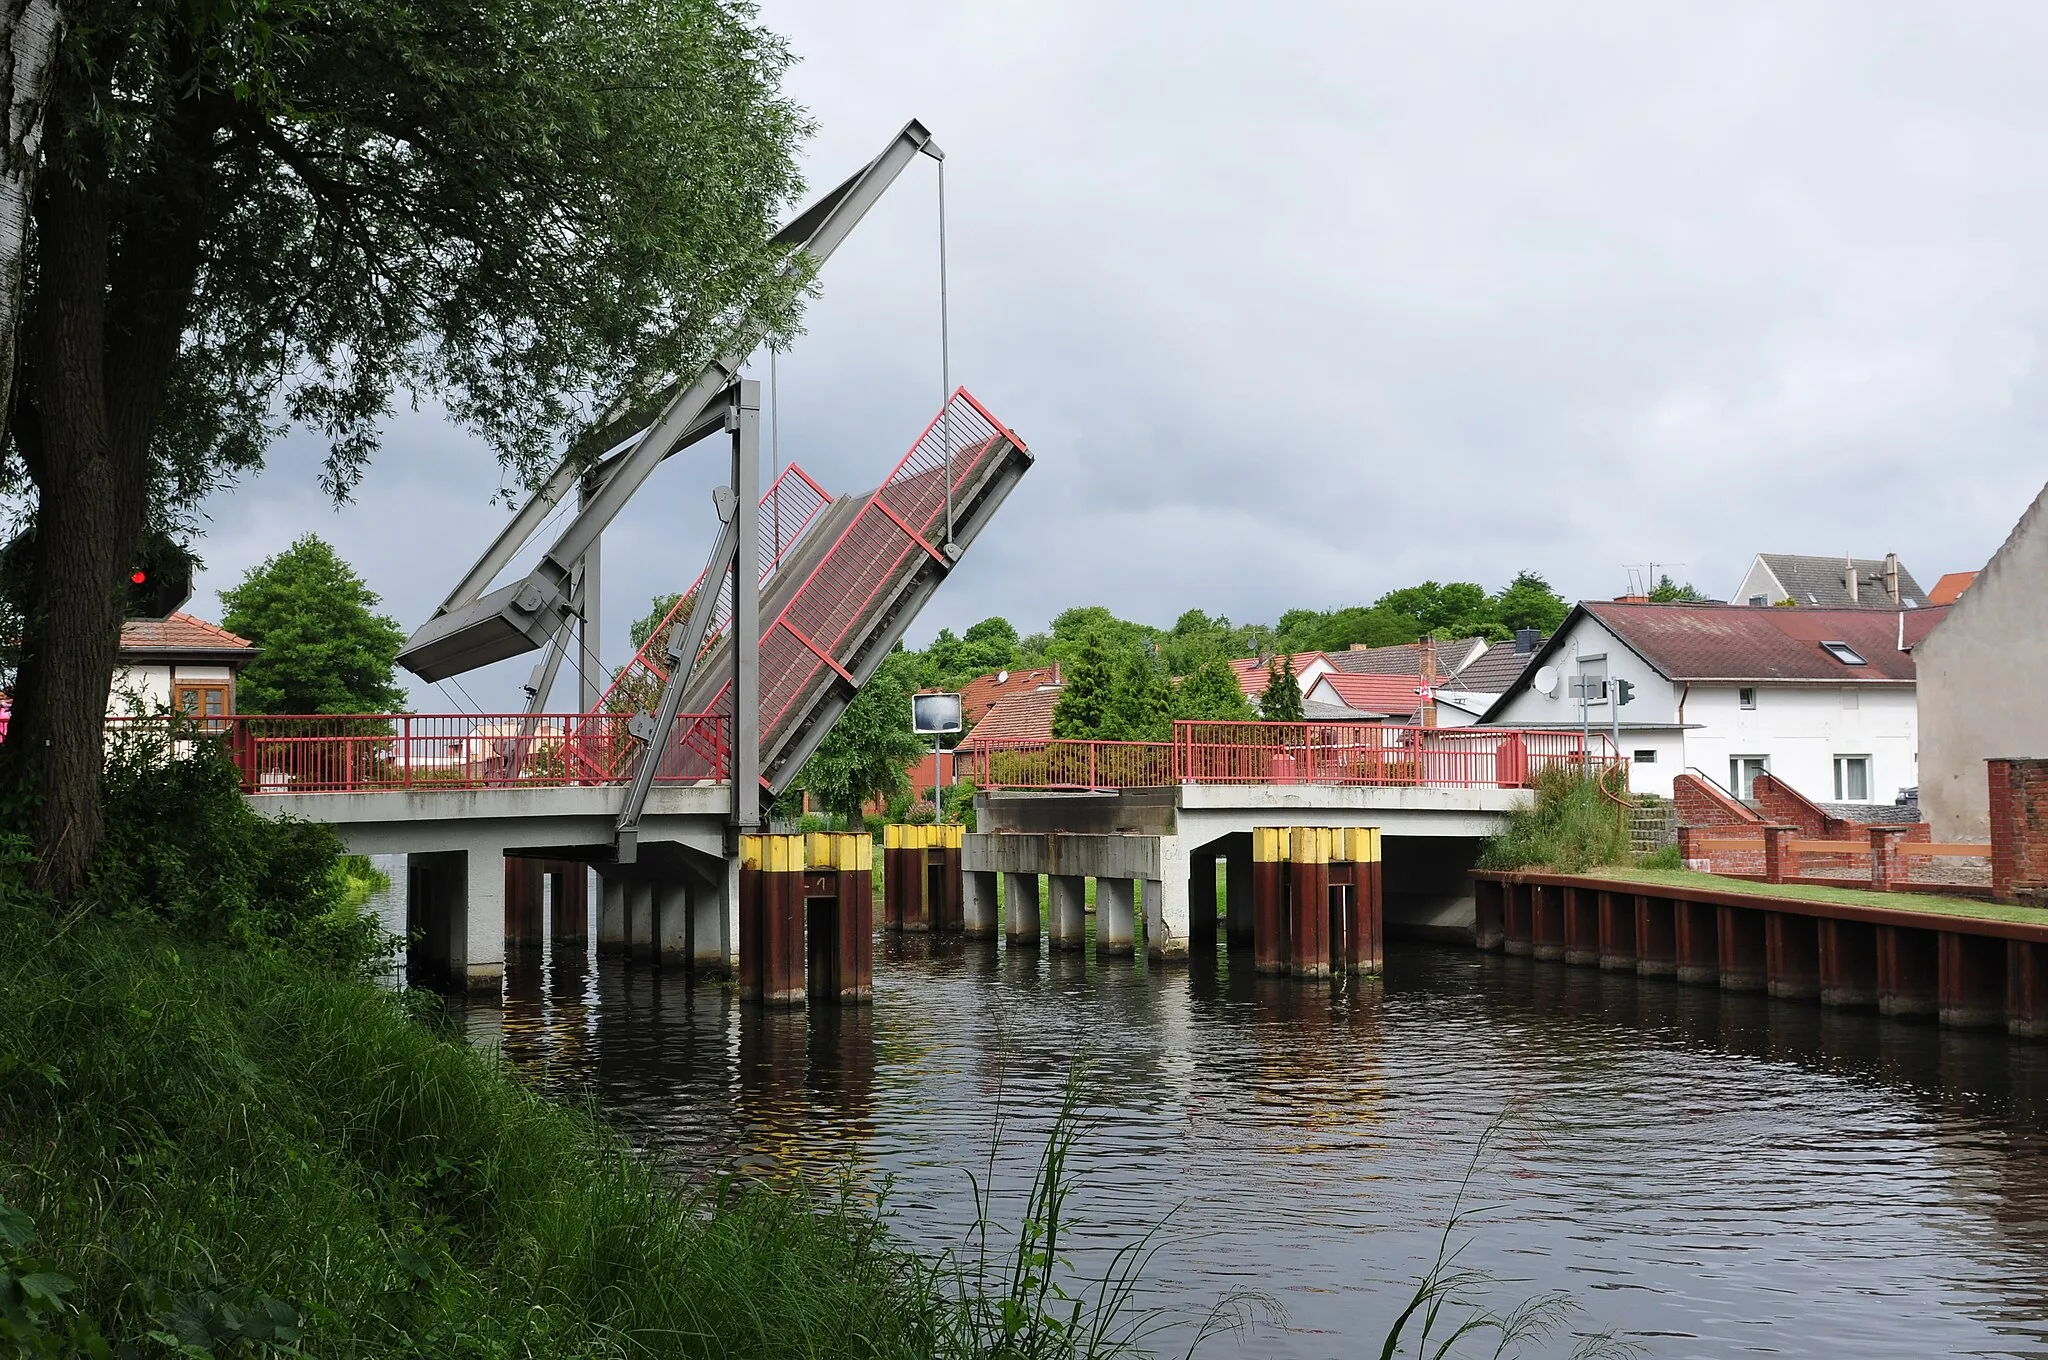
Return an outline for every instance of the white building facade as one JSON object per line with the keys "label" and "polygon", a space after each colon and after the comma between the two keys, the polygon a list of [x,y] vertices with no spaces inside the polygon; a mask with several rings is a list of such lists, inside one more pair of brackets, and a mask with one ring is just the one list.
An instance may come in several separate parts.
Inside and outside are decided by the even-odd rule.
{"label": "white building facade", "polygon": [[[1848,610],[1749,609],[1737,605],[1582,604],[1484,720],[1488,725],[1589,730],[1613,735],[1618,711],[1620,752],[1631,760],[1631,789],[1669,797],[1676,774],[1691,769],[1745,799],[1756,774],[1769,772],[1817,803],[1890,803],[1918,781],[1917,721],[1910,646],[1942,612]],[[1630,694],[1619,710],[1612,701],[1625,684]]]}

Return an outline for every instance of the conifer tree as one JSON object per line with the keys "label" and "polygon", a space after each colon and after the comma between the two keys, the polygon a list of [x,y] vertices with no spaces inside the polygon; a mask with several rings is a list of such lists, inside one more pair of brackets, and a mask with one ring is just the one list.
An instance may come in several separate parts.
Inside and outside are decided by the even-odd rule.
{"label": "conifer tree", "polygon": [[1061,739],[1098,739],[1101,734],[1116,679],[1113,658],[1094,636],[1084,634],[1072,650],[1065,663],[1066,684],[1055,707],[1052,722],[1052,736]]}
{"label": "conifer tree", "polygon": [[1227,661],[1219,657],[1212,657],[1200,665],[1176,687],[1172,700],[1172,714],[1177,719],[1207,721],[1240,721],[1252,719],[1254,714],[1235,673]]}
{"label": "conifer tree", "polygon": [[1268,682],[1260,698],[1260,715],[1263,720],[1271,722],[1302,722],[1305,716],[1299,684],[1292,663],[1291,654],[1268,666]]}
{"label": "conifer tree", "polygon": [[1166,741],[1171,735],[1171,692],[1167,681],[1148,652],[1133,649],[1125,652],[1116,666],[1104,719],[1098,733],[1099,739],[1126,741]]}

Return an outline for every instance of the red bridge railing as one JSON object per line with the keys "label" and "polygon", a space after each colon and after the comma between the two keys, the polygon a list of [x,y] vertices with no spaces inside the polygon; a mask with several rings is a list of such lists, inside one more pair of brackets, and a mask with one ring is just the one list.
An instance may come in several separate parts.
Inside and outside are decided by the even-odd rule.
{"label": "red bridge railing", "polygon": [[1177,722],[1170,742],[996,741],[968,747],[980,758],[982,787],[1061,790],[1151,787],[1181,784],[1305,784],[1399,787],[1527,787],[1537,772],[1552,766],[1598,770],[1619,765],[1619,756],[1606,734],[1547,729],[1437,728],[1365,723],[1227,723]]}
{"label": "red bridge railing", "polygon": [[[599,785],[621,784],[631,777],[642,748],[626,733],[626,715],[532,714],[232,716],[182,720],[174,732],[167,717],[109,718],[110,738],[151,731],[184,739],[188,731],[221,739],[240,772],[245,792],[256,794]],[[717,714],[680,714],[656,770],[658,783],[723,782],[729,768],[728,720]]]}

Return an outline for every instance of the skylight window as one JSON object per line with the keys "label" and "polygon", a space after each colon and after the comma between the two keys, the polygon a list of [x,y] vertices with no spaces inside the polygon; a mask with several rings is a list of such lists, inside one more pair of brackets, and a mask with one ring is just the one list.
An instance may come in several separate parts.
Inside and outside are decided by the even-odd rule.
{"label": "skylight window", "polygon": [[1866,664],[1865,659],[1844,641],[1821,641],[1820,646],[1832,657],[1843,664],[1859,666]]}

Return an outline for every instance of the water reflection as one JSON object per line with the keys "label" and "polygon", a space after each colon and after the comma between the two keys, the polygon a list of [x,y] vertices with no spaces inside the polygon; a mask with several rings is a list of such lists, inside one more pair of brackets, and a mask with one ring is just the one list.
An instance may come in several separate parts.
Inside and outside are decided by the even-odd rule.
{"label": "water reflection", "polygon": [[1655,1355],[2048,1356],[2048,1047],[1522,959],[1416,947],[1396,948],[1385,981],[1310,989],[1211,959],[1150,975],[1143,962],[1021,951],[954,939],[878,940],[874,1009],[772,1013],[741,1007],[726,988],[580,956],[522,960],[509,971],[506,1003],[468,1009],[473,1031],[558,1090],[593,1092],[640,1139],[703,1169],[743,1166],[889,1184],[897,1231],[928,1249],[956,1244],[975,1214],[966,1172],[993,1168],[999,1192],[1020,1196],[1070,1064],[1087,1059],[1094,1114],[1081,1142],[1086,1178],[1073,1197],[1079,1253],[1092,1261],[1172,1215],[1172,1235],[1152,1269],[1159,1298],[1198,1305],[1239,1281],[1279,1294],[1293,1327],[1242,1342],[1243,1355],[1331,1356],[1375,1343],[1426,1260],[1479,1134],[1506,1104],[1519,1110],[1473,1187],[1495,1210],[1479,1225],[1466,1262],[1508,1279],[1502,1301],[1564,1287],[1600,1322],[1637,1335]]}

